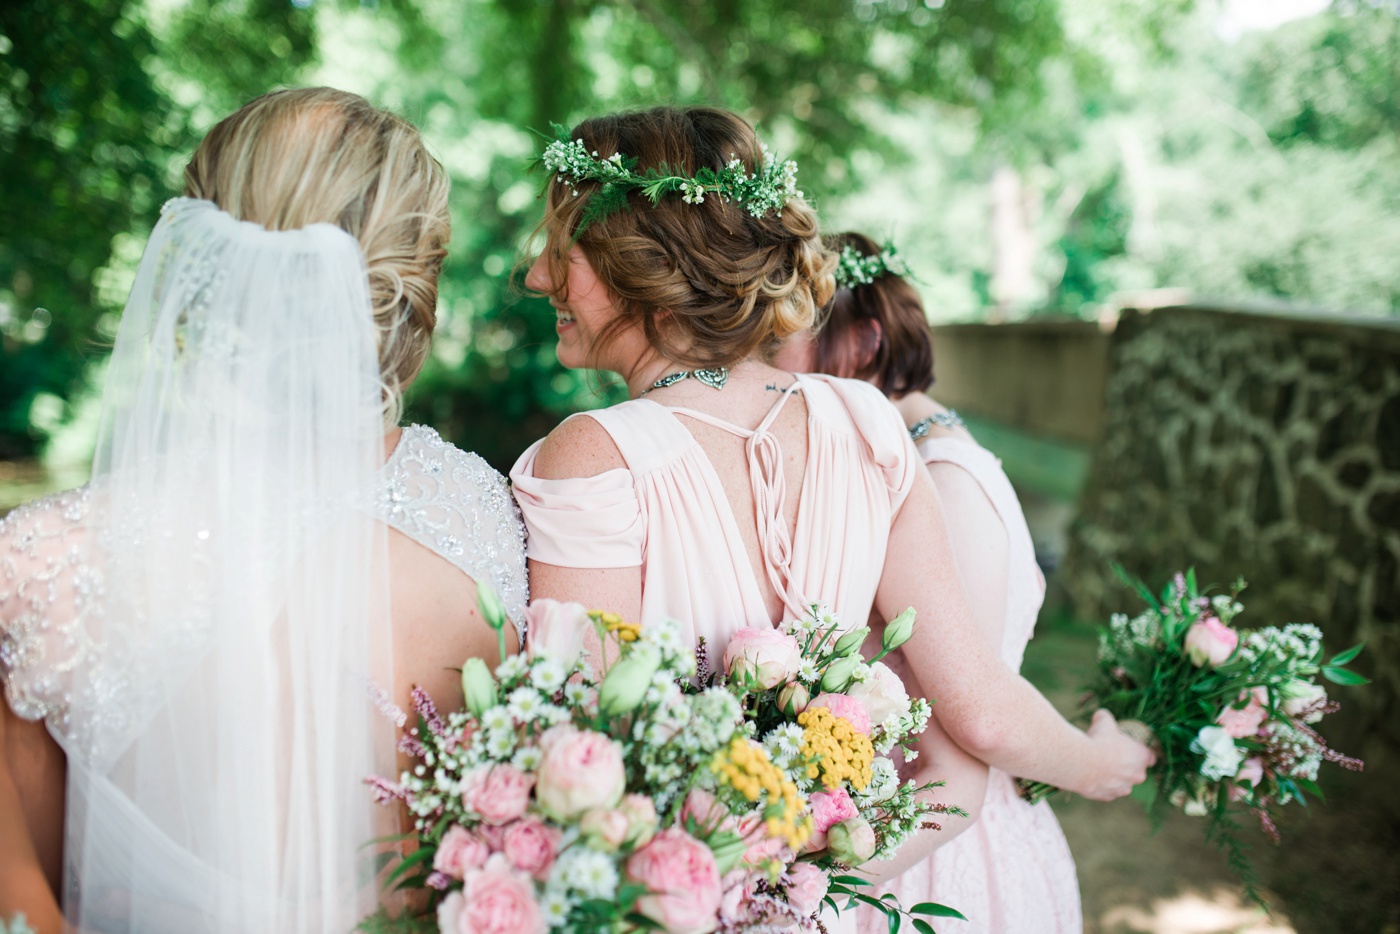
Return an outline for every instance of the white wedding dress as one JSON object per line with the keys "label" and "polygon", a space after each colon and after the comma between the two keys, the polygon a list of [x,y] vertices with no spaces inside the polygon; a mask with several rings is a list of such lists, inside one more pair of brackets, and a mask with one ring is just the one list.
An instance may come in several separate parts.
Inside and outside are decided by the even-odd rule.
{"label": "white wedding dress", "polygon": [[447,445],[429,429],[410,427],[384,463],[384,402],[366,268],[358,241],[332,224],[275,232],[233,218],[209,202],[177,198],[166,206],[143,255],[110,362],[92,484],[18,510],[0,523],[0,669],[7,699],[18,716],[45,720],[68,759],[64,911],[86,932],[348,932],[376,905],[372,840],[385,821],[362,780],[393,771],[396,730],[375,705],[393,676],[393,621],[389,612],[388,529],[398,530],[497,592],[518,621],[526,598],[522,525],[503,479],[478,458]]}

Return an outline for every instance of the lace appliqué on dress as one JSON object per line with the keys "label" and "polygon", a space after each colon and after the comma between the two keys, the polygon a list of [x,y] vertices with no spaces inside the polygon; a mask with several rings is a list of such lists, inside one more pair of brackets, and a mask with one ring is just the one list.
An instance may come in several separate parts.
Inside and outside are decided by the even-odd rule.
{"label": "lace appliqu\u00e9 on dress", "polygon": [[443,440],[435,430],[418,424],[404,428],[400,442],[385,467],[386,479],[375,500],[374,513],[379,519],[441,556],[475,580],[488,583],[500,597],[523,642],[523,615],[528,596],[525,560],[525,529],[519,509],[503,476],[478,455],[464,451]]}
{"label": "lace appliqu\u00e9 on dress", "polygon": [[92,560],[87,521],[91,508],[91,494],[85,486],[18,508],[0,520],[0,618],[9,622],[0,629],[0,669],[8,702],[17,715],[28,720],[48,719],[57,732],[66,732],[71,693],[71,671],[96,648],[91,635],[104,611],[105,578],[99,565]]}

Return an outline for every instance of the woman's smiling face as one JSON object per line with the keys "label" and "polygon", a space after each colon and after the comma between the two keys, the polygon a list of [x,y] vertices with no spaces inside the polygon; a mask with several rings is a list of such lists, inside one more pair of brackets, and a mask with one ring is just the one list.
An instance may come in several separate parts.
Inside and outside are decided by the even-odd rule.
{"label": "woman's smiling face", "polygon": [[531,266],[525,281],[527,288],[548,296],[556,315],[556,329],[558,336],[557,356],[561,364],[572,369],[586,368],[615,369],[607,360],[596,358],[595,351],[602,349],[606,355],[607,347],[597,347],[598,338],[619,315],[615,302],[604,283],[600,280],[581,248],[575,244],[569,248],[566,278],[561,287],[553,281],[547,252],[540,254]]}

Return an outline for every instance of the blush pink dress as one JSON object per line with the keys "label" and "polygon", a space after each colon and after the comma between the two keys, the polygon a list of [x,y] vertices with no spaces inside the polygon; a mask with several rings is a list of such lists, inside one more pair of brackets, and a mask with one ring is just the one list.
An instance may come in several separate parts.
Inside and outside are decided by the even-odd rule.
{"label": "blush pink dress", "polygon": [[[896,895],[905,908],[928,900],[959,909],[969,921],[938,919],[939,934],[1081,934],[1083,926],[1075,864],[1062,831],[1048,803],[1030,805],[1018,796],[1011,775],[994,768],[989,770],[987,794],[978,820],[971,827],[882,889]],[[922,440],[918,451],[926,463],[944,462],[958,466],[978,481],[999,515],[1008,535],[1008,586],[1001,655],[1004,664],[1018,672],[1044,596],[1045,581],[1035,561],[1032,541],[1015,492],[995,456],[970,440],[947,436]],[[855,917],[860,934],[885,934],[889,930],[883,915],[862,906]]]}
{"label": "blush pink dress", "polygon": [[[642,567],[642,623],[669,616],[693,627],[694,637],[705,639],[714,662],[735,630],[743,627],[775,625],[730,504],[716,470],[679,415],[744,437],[765,577],[783,600],[785,616],[801,615],[809,603],[826,603],[848,627],[867,622],[884,565],[891,525],[922,467],[897,410],[873,387],[865,382],[802,374],[753,431],[694,410],[668,407],[644,398],[574,416],[592,418],[608,432],[627,464],[592,477],[546,480],[533,475],[539,442],[523,454],[510,473],[528,532],[527,557],[567,568]],[[807,458],[800,490],[784,490],[783,451],[770,426],[798,388],[807,406]],[[782,513],[786,495],[799,495],[795,529],[790,535]]]}

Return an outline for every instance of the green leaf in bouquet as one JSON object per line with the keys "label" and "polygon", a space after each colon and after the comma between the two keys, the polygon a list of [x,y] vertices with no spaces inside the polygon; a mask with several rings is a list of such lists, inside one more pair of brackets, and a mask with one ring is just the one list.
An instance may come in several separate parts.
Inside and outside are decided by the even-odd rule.
{"label": "green leaf in bouquet", "polygon": [[[384,882],[385,889],[395,884],[396,880],[405,880],[406,875],[416,867],[421,868],[423,863],[430,861],[435,851],[430,847],[421,847],[405,857]],[[406,887],[402,881],[394,888],[401,888]]]}
{"label": "green leaf in bouquet", "polygon": [[625,920],[629,923],[645,930],[665,930],[664,926],[652,919],[646,916],[636,912],[630,912],[625,915]]}
{"label": "green leaf in bouquet", "polygon": [[1330,664],[1322,668],[1322,675],[1334,683],[1345,686],[1365,685],[1371,683],[1369,679],[1357,673],[1344,668],[1334,667]]}
{"label": "green leaf in bouquet", "polygon": [[912,923],[916,931],[920,934],[938,934],[930,923],[922,919],[914,918]]}
{"label": "green leaf in bouquet", "polygon": [[1320,801],[1325,800],[1325,796],[1321,788],[1315,781],[1304,778],[1298,778],[1294,780],[1300,787],[1307,791]]}
{"label": "green leaf in bouquet", "polygon": [[963,920],[967,920],[963,914],[955,909],[938,903],[924,902],[915,905],[907,910],[912,914],[918,914],[936,917],[948,917]]}
{"label": "green leaf in bouquet", "polygon": [[1354,660],[1364,648],[1364,642],[1363,642],[1332,657],[1327,663],[1327,667],[1342,667]]}
{"label": "green leaf in bouquet", "polygon": [[866,878],[843,874],[832,876],[829,882],[856,887],[869,887],[873,885],[872,881]]}

